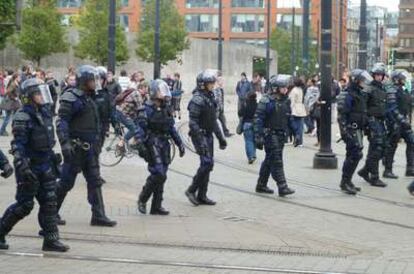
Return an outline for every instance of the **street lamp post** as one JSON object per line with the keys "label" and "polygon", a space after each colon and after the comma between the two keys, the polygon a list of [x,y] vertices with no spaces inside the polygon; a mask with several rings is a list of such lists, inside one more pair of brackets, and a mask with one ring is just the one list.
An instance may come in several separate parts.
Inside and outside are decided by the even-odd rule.
{"label": "street lamp post", "polygon": [[223,54],[223,50],[222,31],[222,9],[222,1],[224,0],[219,0],[219,5],[218,24],[218,70],[222,71]]}
{"label": "street lamp post", "polygon": [[337,156],[332,152],[331,145],[331,93],[332,81],[331,77],[332,67],[331,63],[332,45],[332,0],[321,0],[321,49],[320,53],[321,63],[320,65],[321,69],[321,94],[320,98],[321,106],[321,115],[320,150],[314,155],[313,167],[316,169],[336,169],[338,165]]}
{"label": "street lamp post", "polygon": [[153,75],[154,79],[156,79],[160,78],[161,65],[160,60],[160,0],[156,0],[155,15],[155,23],[154,44],[154,71]]}
{"label": "street lamp post", "polygon": [[108,69],[115,73],[116,56],[115,55],[116,45],[115,41],[116,33],[116,0],[110,0],[109,3],[109,16],[108,37]]}
{"label": "street lamp post", "polygon": [[366,23],[367,23],[367,1],[365,0],[361,0],[360,9],[361,9],[360,14],[360,20],[359,37],[359,41],[360,45],[359,48],[359,52],[358,67],[361,69],[366,69],[367,67],[367,45],[368,35]]}
{"label": "street lamp post", "polygon": [[309,56],[309,22],[310,4],[310,0],[304,0],[303,3],[303,19],[302,17],[303,23],[303,42],[302,46],[303,50],[303,70],[306,74],[308,72]]}
{"label": "street lamp post", "polygon": [[266,78],[267,82],[266,87],[267,89],[269,87],[270,75],[270,46],[271,26],[271,0],[268,0],[267,3],[267,35],[266,54]]}

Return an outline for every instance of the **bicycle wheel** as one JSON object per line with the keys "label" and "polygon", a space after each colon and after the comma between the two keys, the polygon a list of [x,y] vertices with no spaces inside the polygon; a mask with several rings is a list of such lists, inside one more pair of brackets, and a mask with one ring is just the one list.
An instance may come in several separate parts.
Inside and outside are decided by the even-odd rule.
{"label": "bicycle wheel", "polygon": [[125,154],[121,153],[118,153],[116,149],[119,139],[118,135],[115,135],[115,134],[111,132],[109,137],[106,138],[100,156],[100,162],[102,166],[108,167],[112,167],[116,165],[121,162],[124,157]]}

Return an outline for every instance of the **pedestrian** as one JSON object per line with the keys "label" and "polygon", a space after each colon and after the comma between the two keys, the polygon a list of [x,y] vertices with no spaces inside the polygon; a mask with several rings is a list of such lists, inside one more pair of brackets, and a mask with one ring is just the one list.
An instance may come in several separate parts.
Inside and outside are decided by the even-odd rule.
{"label": "pedestrian", "polygon": [[197,86],[193,93],[193,96],[188,105],[190,136],[195,149],[200,158],[200,165],[195,176],[191,184],[185,193],[188,198],[193,205],[214,205],[217,203],[207,197],[208,184],[210,179],[210,173],[213,169],[214,163],[214,146],[213,131],[219,142],[219,149],[224,150],[227,146],[227,142],[219,127],[217,120],[217,112],[215,100],[213,92],[217,78],[217,71],[208,69],[198,74],[196,81]]}
{"label": "pedestrian", "polygon": [[262,93],[262,78],[260,74],[256,72],[253,74],[253,78],[251,82],[252,88],[252,90],[256,92],[257,93]]}
{"label": "pedestrian", "polygon": [[168,215],[169,211],[162,207],[163,194],[169,166],[171,162],[171,152],[170,138],[178,146],[180,157],[183,157],[185,153],[185,148],[180,136],[174,125],[174,119],[168,105],[171,95],[169,87],[165,81],[161,80],[155,80],[151,82],[150,93],[150,99],[139,111],[137,120],[138,136],[138,149],[140,156],[144,158],[148,164],[148,170],[150,173],[142,190],[139,196],[138,203],[138,209],[142,214],[146,214],[146,204],[152,194],[152,201],[150,214],[155,215]]}
{"label": "pedestrian", "polygon": [[248,81],[247,77],[245,72],[242,72],[241,75],[241,79],[237,84],[236,89],[236,93],[238,97],[238,111],[239,111],[245,100],[247,95],[252,89],[250,81]]}
{"label": "pedestrian", "polygon": [[52,71],[47,71],[45,81],[47,83],[53,102],[52,107],[51,105],[52,113],[55,117],[56,115],[56,107],[58,98],[58,94],[57,89],[59,86],[59,84],[57,80],[55,79]]}
{"label": "pedestrian", "polygon": [[245,144],[245,149],[248,160],[248,164],[252,164],[257,160],[256,153],[255,139],[254,126],[254,116],[256,112],[257,106],[257,93],[253,91],[248,93],[246,102],[245,102],[240,110],[239,116],[240,116],[242,121],[242,125]]}
{"label": "pedestrian", "polygon": [[12,125],[13,135],[13,139],[11,143],[16,173],[17,190],[16,193],[16,202],[8,207],[0,220],[0,249],[8,249],[9,247],[6,242],[5,237],[19,221],[29,215],[34,206],[34,199],[36,198],[39,204],[38,222],[42,229],[42,234],[44,238],[42,250],[46,251],[65,252],[70,248],[59,241],[59,233],[56,221],[56,215],[57,211],[56,204],[57,199],[56,194],[57,180],[55,172],[54,174],[55,156],[53,148],[55,144],[55,137],[53,123],[53,117],[48,106],[44,105],[49,102],[50,95],[44,96],[48,90],[47,85],[42,83],[37,79],[27,79],[21,86],[22,94],[21,94],[24,105],[16,114]]}
{"label": "pedestrian", "polygon": [[115,78],[114,75],[113,71],[109,69],[108,71],[107,69],[107,73],[106,82],[107,80],[106,88],[109,94],[110,94],[111,102],[114,105],[115,100],[116,96],[120,94],[123,90],[121,86]]}
{"label": "pedestrian", "polygon": [[100,173],[99,160],[95,151],[99,148],[99,133],[100,135],[99,113],[93,97],[98,85],[96,82],[97,72],[94,67],[87,65],[83,65],[77,69],[76,76],[76,88],[69,89],[61,96],[57,124],[57,132],[64,160],[61,178],[59,186],[57,190],[57,200],[58,210],[60,209],[67,194],[73,187],[77,177],[78,173],[82,172],[86,180],[88,191],[88,202],[90,203],[92,211],[92,216],[90,224],[93,226],[116,226],[116,221],[111,220],[106,216],[102,191],[102,183]]}
{"label": "pedestrian", "polygon": [[287,95],[290,76],[282,75],[274,76],[269,80],[270,88],[267,94],[263,96],[257,107],[254,126],[255,138],[256,147],[261,150],[264,148],[265,152],[265,158],[261,166],[258,181],[256,187],[256,193],[263,193],[272,194],[275,192],[267,186],[270,175],[276,181],[278,188],[278,194],[281,198],[292,194],[296,191],[288,187],[284,172],[283,163],[283,150],[286,137],[286,132],[288,125],[289,117],[291,113],[290,101]]}
{"label": "pedestrian", "polygon": [[289,94],[289,98],[291,103],[291,118],[293,122],[294,142],[294,147],[303,147],[303,127],[304,119],[306,116],[306,111],[304,103],[304,93],[303,89],[304,83],[300,78],[296,78],[294,82],[294,87]]}
{"label": "pedestrian", "polygon": [[314,130],[314,124],[316,121],[316,130],[317,142],[314,146],[319,146],[320,140],[320,116],[321,114],[319,97],[320,99],[320,91],[315,78],[310,79],[310,85],[307,89],[305,96],[305,100],[304,101],[306,110],[308,114],[308,124],[309,124],[308,128]]}
{"label": "pedestrian", "polygon": [[5,97],[2,101],[0,105],[0,109],[5,111],[6,113],[2,124],[0,128],[0,136],[7,136],[9,135],[6,129],[11,119],[15,112],[19,109],[21,105],[19,99],[19,95],[20,77],[19,73],[15,73],[9,82],[6,91]]}
{"label": "pedestrian", "polygon": [[408,80],[408,76],[406,71],[397,70],[391,73],[391,84],[388,83],[386,88],[387,92],[387,119],[386,121],[388,129],[388,139],[389,143],[386,149],[384,161],[385,167],[383,177],[391,179],[396,179],[399,177],[393,173],[393,168],[394,156],[400,140],[402,137],[406,143],[406,176],[414,176],[414,134],[410,122],[411,115],[412,99],[410,91],[405,89],[405,85]]}
{"label": "pedestrian", "polygon": [[339,94],[341,91],[341,89],[338,83],[332,75],[331,95],[331,123],[336,123],[337,119],[337,104],[336,99]]}
{"label": "pedestrian", "polygon": [[341,93],[338,99],[338,120],[341,136],[346,145],[346,156],[342,170],[342,177],[340,185],[340,189],[346,194],[355,195],[361,189],[353,184],[352,179],[354,173],[359,163],[363,156],[363,132],[367,125],[367,96],[364,90],[373,80],[371,76],[366,70],[356,69],[351,72],[350,83],[345,92]]}
{"label": "pedestrian", "polygon": [[181,106],[181,100],[183,92],[182,82],[180,78],[180,74],[179,73],[175,73],[174,76],[174,82],[172,92],[172,97],[173,117],[176,118],[178,113],[178,119],[181,120],[181,109],[180,104]]}
{"label": "pedestrian", "polygon": [[384,187],[388,186],[379,178],[379,162],[384,156],[384,151],[386,147],[386,142],[387,134],[385,121],[386,107],[386,98],[387,96],[383,82],[386,72],[386,67],[382,64],[377,64],[372,68],[371,73],[374,80],[367,89],[367,107],[368,121],[366,130],[369,142],[369,146],[365,164],[363,168],[357,172],[359,176],[360,176],[371,185],[377,187]]}
{"label": "pedestrian", "polygon": [[128,76],[127,71],[123,69],[120,73],[120,77],[118,78],[118,82],[121,87],[122,91],[125,91],[130,85],[130,78]]}
{"label": "pedestrian", "polygon": [[223,89],[224,83],[223,78],[221,74],[221,72],[219,72],[217,78],[216,87],[214,90],[214,95],[216,100],[217,106],[217,116],[224,134],[227,138],[232,136],[235,135],[231,133],[227,126],[227,121],[226,121],[224,105],[225,104],[224,95],[224,87]]}

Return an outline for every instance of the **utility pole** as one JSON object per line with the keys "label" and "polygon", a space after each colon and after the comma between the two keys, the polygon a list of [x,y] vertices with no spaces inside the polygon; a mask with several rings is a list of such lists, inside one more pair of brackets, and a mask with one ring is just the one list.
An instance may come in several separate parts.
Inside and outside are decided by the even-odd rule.
{"label": "utility pole", "polygon": [[296,66],[296,60],[295,37],[295,24],[296,10],[294,6],[292,8],[292,17],[291,42],[291,69],[292,75],[294,75]]}
{"label": "utility pole", "polygon": [[218,30],[218,70],[222,71],[223,53],[223,49],[222,32],[222,19],[223,13],[222,8],[223,10],[222,3],[223,0],[219,0],[219,4],[218,25],[219,23]]}
{"label": "utility pole", "polygon": [[156,0],[155,21],[154,45],[154,71],[153,76],[154,80],[160,78],[161,71],[160,54],[160,0]]}
{"label": "utility pole", "polygon": [[108,37],[108,69],[115,73],[116,55],[115,56],[116,46],[115,40],[116,34],[116,0],[110,0],[109,3],[109,16]]}
{"label": "utility pole", "polygon": [[267,36],[266,55],[266,78],[267,82],[266,86],[267,88],[269,87],[270,73],[270,45],[271,27],[271,1],[273,0],[268,0],[267,3]]}
{"label": "utility pole", "polygon": [[360,13],[360,18],[359,39],[359,52],[358,67],[361,69],[366,69],[367,67],[367,45],[368,35],[366,23],[367,23],[367,1],[365,0],[361,0]]}
{"label": "utility pole", "polygon": [[310,4],[310,0],[303,0],[303,28],[303,42],[302,46],[303,52],[303,71],[307,74],[309,70],[309,22]]}
{"label": "utility pole", "polygon": [[343,0],[339,0],[339,69],[338,74],[339,72],[339,78],[342,78],[343,71],[344,67],[344,63],[343,56],[344,56],[343,51],[343,28],[344,8],[344,2]]}
{"label": "utility pole", "polygon": [[336,169],[338,165],[337,156],[332,152],[331,145],[331,93],[332,81],[331,77],[332,67],[332,62],[331,58],[332,52],[332,0],[321,0],[321,53],[320,51],[321,59],[321,94],[320,98],[321,106],[321,128],[320,137],[321,143],[319,152],[316,153],[314,157],[313,167],[316,169]]}

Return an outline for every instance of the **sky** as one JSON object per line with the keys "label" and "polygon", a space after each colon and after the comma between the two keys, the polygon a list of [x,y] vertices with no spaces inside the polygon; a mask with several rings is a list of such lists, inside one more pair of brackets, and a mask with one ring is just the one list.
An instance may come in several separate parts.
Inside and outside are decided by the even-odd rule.
{"label": "sky", "polygon": [[[372,5],[381,6],[388,8],[389,11],[397,11],[398,9],[399,1],[397,0],[367,0],[368,5]],[[360,4],[360,0],[351,0],[352,5],[358,5]]]}

